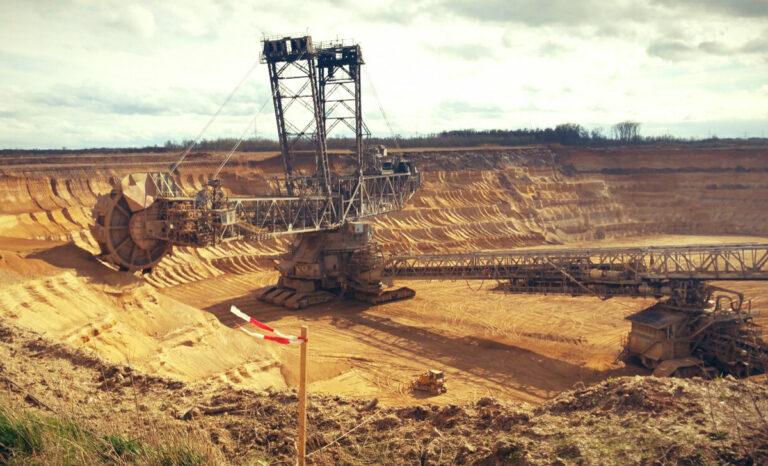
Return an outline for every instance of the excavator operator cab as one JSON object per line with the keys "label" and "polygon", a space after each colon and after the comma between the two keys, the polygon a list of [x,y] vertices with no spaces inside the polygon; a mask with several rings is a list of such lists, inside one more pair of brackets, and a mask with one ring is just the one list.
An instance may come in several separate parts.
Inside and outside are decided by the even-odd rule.
{"label": "excavator operator cab", "polygon": [[409,160],[404,160],[402,159],[398,161],[393,173],[404,174],[416,174],[416,168],[413,163]]}
{"label": "excavator operator cab", "polygon": [[366,172],[369,174],[415,174],[415,168],[412,162],[402,157],[402,155],[395,155],[388,152],[387,148],[383,145],[375,145],[368,148],[366,152],[366,158],[368,162],[368,166]]}

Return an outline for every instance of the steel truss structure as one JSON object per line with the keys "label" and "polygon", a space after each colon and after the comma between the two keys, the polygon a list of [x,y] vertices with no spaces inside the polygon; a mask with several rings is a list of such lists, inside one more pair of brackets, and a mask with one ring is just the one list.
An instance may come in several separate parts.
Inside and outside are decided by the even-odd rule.
{"label": "steel truss structure", "polygon": [[365,177],[351,176],[334,178],[332,182],[332,194],[330,201],[323,196],[285,197],[235,197],[228,199],[235,207],[239,217],[244,221],[237,224],[245,237],[313,232],[338,228],[349,220],[359,219],[400,210],[412,196],[420,184],[420,174],[407,172]]}
{"label": "steel truss structure", "polygon": [[320,43],[316,53],[319,76],[319,83],[320,104],[319,109],[324,133],[326,137],[335,128],[341,124],[351,131],[355,136],[355,149],[357,157],[358,170],[362,173],[364,161],[363,137],[369,135],[362,118],[361,79],[361,67],[364,63],[361,49],[358,44],[346,44],[342,42]]}
{"label": "steel truss structure", "polygon": [[541,293],[592,294],[604,299],[614,296],[654,297],[661,300],[649,308],[628,316],[632,329],[622,353],[623,357],[638,359],[656,375],[705,375],[718,371],[739,375],[765,372],[768,346],[763,342],[759,328],[753,323],[750,306],[743,310],[744,296],[740,293],[708,284],[709,280],[768,280],[768,244],[728,244],[713,246],[699,246],[628,248],[558,249],[391,257],[384,263],[384,274],[393,277],[413,279],[478,279],[499,281],[499,289],[515,292]]}
{"label": "steel truss structure", "polygon": [[294,155],[303,140],[311,141],[315,151],[315,173],[311,175],[318,180],[319,194],[330,195],[331,176],[327,153],[327,135],[339,125],[344,126],[354,134],[358,173],[362,174],[365,166],[363,137],[369,134],[362,117],[361,73],[364,62],[359,44],[347,44],[342,41],[328,42],[314,46],[311,36],[291,37],[264,38],[261,59],[268,67],[284,170],[286,175],[285,184],[289,196],[298,195],[294,184],[295,160]]}
{"label": "steel truss structure", "polygon": [[[630,248],[560,249],[477,253],[398,256],[389,258],[385,265],[385,274],[392,277],[415,279],[480,279],[508,281],[508,288],[514,291],[580,294],[590,293],[605,297],[616,295],[659,296],[670,295],[681,282],[688,282],[693,286],[699,282],[713,280],[768,280],[768,244],[730,244],[730,245]],[[676,287],[665,286],[671,282],[677,283]]]}
{"label": "steel truss structure", "polygon": [[[101,246],[102,256],[122,269],[149,271],[175,245],[203,247],[234,239],[254,239],[274,235],[337,231],[348,222],[402,209],[420,185],[420,174],[410,162],[401,159],[364,170],[363,125],[361,110],[361,66],[363,62],[360,45],[335,42],[316,47],[310,36],[264,38],[260,62],[267,63],[285,178],[276,179],[271,191],[259,197],[227,197],[218,179],[211,179],[205,188],[192,196],[185,193],[170,174],[153,173],[127,176],[94,210],[94,235]],[[356,134],[357,169],[353,175],[331,174],[325,134],[340,124],[345,125]],[[307,148],[308,142],[315,151],[314,173],[299,174],[295,161],[296,152]],[[378,162],[387,156],[383,150],[374,156]],[[145,204],[151,198],[151,209]]]}
{"label": "steel truss structure", "polygon": [[295,167],[294,154],[302,140],[311,140],[315,151],[315,175],[319,182],[319,187],[325,195],[330,195],[330,171],[328,163],[324,121],[320,111],[321,105],[318,90],[317,65],[314,46],[310,35],[300,37],[264,38],[261,61],[268,66],[273,101],[285,175],[285,185],[289,196],[293,196],[295,192],[293,181]]}
{"label": "steel truss structure", "polygon": [[[297,233],[336,229],[346,222],[401,209],[421,183],[416,168],[406,162],[399,163],[386,173],[381,170],[366,170],[363,137],[367,130],[362,118],[361,89],[361,67],[364,63],[360,46],[339,41],[322,43],[315,47],[310,36],[264,38],[261,61],[268,65],[273,101],[280,140],[287,195],[258,198],[232,198],[239,216],[246,221],[240,223],[240,229],[247,236],[270,234]],[[355,133],[357,170],[355,176],[336,176],[330,172],[326,141],[327,134],[341,124]],[[296,176],[294,155],[302,138],[312,140],[315,150],[315,173],[308,176]],[[299,117],[305,117],[301,124],[295,123],[291,107],[305,110]]]}
{"label": "steel truss structure", "polygon": [[[246,197],[229,197],[220,205],[202,206],[200,199],[181,196],[163,199],[155,223],[160,225],[153,230],[152,236],[178,245],[207,246],[234,239],[254,239],[285,234],[296,234],[337,229],[349,221],[361,219],[400,210],[420,186],[420,174],[415,170],[406,172],[363,176],[354,175],[332,178],[331,187],[332,196],[328,197],[319,195]],[[174,184],[163,178],[163,188],[169,192],[178,191]],[[303,186],[304,178],[295,178],[294,182],[297,187]]]}

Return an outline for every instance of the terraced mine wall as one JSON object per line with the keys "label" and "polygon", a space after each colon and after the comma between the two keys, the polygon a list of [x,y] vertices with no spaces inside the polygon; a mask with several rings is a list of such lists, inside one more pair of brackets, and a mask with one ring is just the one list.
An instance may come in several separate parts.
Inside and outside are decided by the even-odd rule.
{"label": "terraced mine wall", "polygon": [[[315,341],[311,383],[313,392],[375,395],[386,404],[412,404],[409,384],[413,376],[428,367],[446,368],[451,387],[441,402],[457,402],[488,394],[539,403],[579,382],[589,383],[636,369],[620,367],[614,360],[629,327],[624,317],[652,303],[623,297],[601,302],[592,297],[509,295],[464,282],[419,283],[415,299],[369,308],[347,301],[299,313],[287,313],[256,301],[254,289],[275,283],[274,257],[289,245],[286,238],[255,243],[233,242],[204,249],[176,248],[151,274],[141,277],[110,270],[91,257],[96,247],[87,230],[94,199],[127,173],[168,169],[176,154],[89,155],[85,156],[7,157],[0,159],[0,318],[69,346],[91,350],[115,364],[127,364],[145,373],[192,382],[220,381],[253,389],[294,386],[298,377],[292,357],[231,328],[238,322],[228,309],[237,304],[290,333],[310,321]],[[445,252],[605,240],[614,245],[626,237],[651,236],[659,244],[665,234],[768,236],[763,212],[768,198],[768,148],[659,148],[579,149],[555,147],[525,147],[489,150],[473,149],[407,151],[423,172],[424,185],[404,210],[375,220],[378,238],[390,252]],[[222,173],[222,183],[238,195],[261,194],[282,168],[276,153],[238,154]],[[180,183],[191,192],[202,187],[226,154],[194,154],[180,171]],[[753,299],[753,309],[768,309],[766,290],[757,283],[738,288]],[[331,156],[336,171],[352,170],[352,157],[348,153]],[[312,158],[309,154],[300,161],[306,171]]]}
{"label": "terraced mine wall", "polygon": [[[469,149],[426,151],[405,151],[423,171],[424,185],[405,210],[377,220],[377,237],[389,251],[446,251],[474,249],[493,249],[643,235],[674,234],[768,234],[768,227],[763,214],[768,196],[768,147],[727,147],[717,148],[671,147],[609,148],[525,147],[493,150]],[[166,169],[173,161],[175,154],[91,155],[4,157],[0,160],[0,237],[64,241],[74,241],[84,247],[95,247],[87,232],[91,209],[97,195],[109,191],[111,183],[130,172]],[[280,163],[275,153],[241,154],[226,168],[221,177],[224,184],[236,194],[256,194],[265,190],[269,180],[280,174]],[[196,154],[180,171],[180,183],[191,191],[201,188],[224,154]],[[334,169],[344,171],[352,168],[350,155],[333,154]],[[266,253],[279,251],[286,243],[279,240],[255,246]],[[301,163],[308,169],[309,155]]]}

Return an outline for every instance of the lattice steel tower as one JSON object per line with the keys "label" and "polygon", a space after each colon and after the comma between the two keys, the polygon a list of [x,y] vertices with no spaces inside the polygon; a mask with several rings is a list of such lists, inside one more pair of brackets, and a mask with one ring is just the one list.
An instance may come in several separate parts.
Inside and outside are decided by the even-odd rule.
{"label": "lattice steel tower", "polygon": [[[300,191],[308,190],[330,197],[330,174],[322,113],[318,90],[317,67],[315,59],[315,50],[310,36],[296,37],[264,38],[261,61],[268,65],[270,81],[283,163],[286,177],[285,185],[289,195],[298,195]],[[315,152],[315,171],[313,179],[306,179],[301,183],[297,183],[294,153],[299,149],[301,140],[308,140],[313,143]]]}
{"label": "lattice steel tower", "polygon": [[320,110],[324,132],[327,136],[339,124],[346,126],[355,136],[356,145],[355,147],[359,174],[363,169],[363,136],[367,131],[362,119],[361,96],[361,67],[364,63],[360,46],[356,44],[346,45],[341,42],[321,43],[317,52],[317,64],[319,75]]}

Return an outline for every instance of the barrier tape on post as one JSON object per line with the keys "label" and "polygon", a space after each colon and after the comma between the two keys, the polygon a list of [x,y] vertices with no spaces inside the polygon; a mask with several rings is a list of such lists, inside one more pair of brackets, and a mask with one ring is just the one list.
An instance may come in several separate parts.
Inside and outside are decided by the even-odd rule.
{"label": "barrier tape on post", "polygon": [[300,344],[306,340],[304,338],[291,335],[287,335],[256,319],[246,314],[233,305],[230,309],[230,312],[248,323],[267,331],[274,333],[276,335],[267,335],[250,331],[240,326],[240,330],[253,337],[285,345]]}

